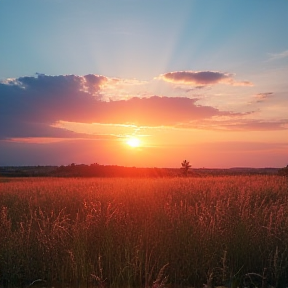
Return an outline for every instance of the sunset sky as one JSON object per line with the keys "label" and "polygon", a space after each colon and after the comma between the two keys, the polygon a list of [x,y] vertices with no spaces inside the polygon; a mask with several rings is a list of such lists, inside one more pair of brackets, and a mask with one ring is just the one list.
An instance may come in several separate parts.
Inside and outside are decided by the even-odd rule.
{"label": "sunset sky", "polygon": [[194,168],[265,167],[285,167],[288,162],[288,0],[256,0],[250,1],[234,0],[26,0],[0,0],[0,166],[15,165],[66,165],[72,163],[136,166],[141,167],[180,167],[183,160],[187,159]]}

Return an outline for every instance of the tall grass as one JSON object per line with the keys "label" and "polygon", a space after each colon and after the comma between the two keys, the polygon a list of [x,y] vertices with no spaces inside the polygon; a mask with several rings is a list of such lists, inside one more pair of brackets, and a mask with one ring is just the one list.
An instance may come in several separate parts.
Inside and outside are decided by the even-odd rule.
{"label": "tall grass", "polygon": [[0,286],[27,286],[37,279],[42,279],[46,285],[78,287],[161,287],[172,285],[203,287],[203,283],[209,283],[213,280],[216,285],[230,285],[234,287],[246,285],[260,285],[264,280],[276,287],[285,287],[288,283],[288,190],[287,179],[275,176],[230,176],[226,177],[156,179],[71,179],[48,178],[18,179],[1,183],[0,190]]}

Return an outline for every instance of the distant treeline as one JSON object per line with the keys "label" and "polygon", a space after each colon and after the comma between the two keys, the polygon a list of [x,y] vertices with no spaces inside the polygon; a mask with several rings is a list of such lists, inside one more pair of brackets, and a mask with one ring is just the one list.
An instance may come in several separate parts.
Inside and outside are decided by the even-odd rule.
{"label": "distant treeline", "polygon": [[160,177],[177,176],[181,173],[180,169],[158,168],[144,168],[128,167],[113,165],[101,165],[96,163],[89,165],[85,165],[83,164],[77,165],[73,163],[71,165],[58,167],[53,173],[55,176],[82,177]]}
{"label": "distant treeline", "polygon": [[276,175],[278,174],[283,176],[288,175],[288,166],[280,169],[276,168],[240,168],[220,169],[198,168],[190,168],[186,176],[181,168],[148,168],[128,167],[113,165],[101,165],[97,163],[89,165],[72,163],[72,164],[65,166],[12,166],[0,167],[0,176],[11,177],[150,177],[154,178],[163,177],[179,177],[183,176],[192,177],[231,175]]}

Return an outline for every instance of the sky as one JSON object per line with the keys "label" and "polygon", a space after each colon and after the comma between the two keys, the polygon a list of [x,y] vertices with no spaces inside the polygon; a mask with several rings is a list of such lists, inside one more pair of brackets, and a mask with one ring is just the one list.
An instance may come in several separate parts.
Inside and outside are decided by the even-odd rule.
{"label": "sky", "polygon": [[181,163],[185,158],[194,168],[269,167],[285,167],[288,162],[288,0],[255,0],[251,1],[235,0],[84,0],[0,0],[0,166],[91,164],[116,165],[143,167],[181,167]]}

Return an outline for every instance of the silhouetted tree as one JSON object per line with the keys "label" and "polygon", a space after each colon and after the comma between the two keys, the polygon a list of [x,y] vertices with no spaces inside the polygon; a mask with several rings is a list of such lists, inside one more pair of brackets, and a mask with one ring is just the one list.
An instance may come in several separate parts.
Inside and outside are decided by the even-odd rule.
{"label": "silhouetted tree", "polygon": [[278,170],[278,174],[282,176],[288,176],[288,164],[287,166]]}
{"label": "silhouetted tree", "polygon": [[190,162],[186,160],[185,160],[180,164],[182,165],[181,169],[182,169],[185,176],[187,176],[189,168],[191,167]]}

